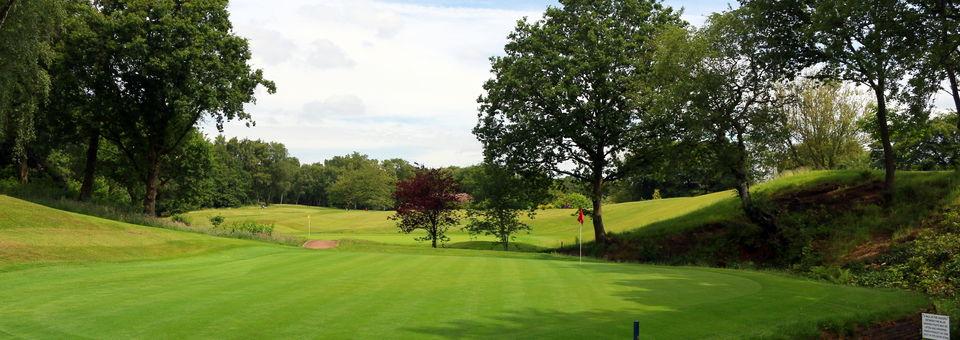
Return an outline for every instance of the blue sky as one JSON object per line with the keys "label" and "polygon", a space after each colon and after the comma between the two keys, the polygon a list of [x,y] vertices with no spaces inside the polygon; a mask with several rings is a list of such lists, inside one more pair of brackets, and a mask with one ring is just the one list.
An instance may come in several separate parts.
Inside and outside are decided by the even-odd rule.
{"label": "blue sky", "polygon": [[[520,17],[538,18],[552,1],[516,0],[292,0],[276,1],[265,7],[262,0],[231,0],[231,18],[238,33],[251,41],[254,66],[263,69],[266,77],[276,82],[279,91],[273,95],[258,93],[258,102],[247,107],[258,124],[250,129],[239,123],[228,124],[224,133],[227,137],[239,137],[282,142],[303,162],[311,163],[355,151],[380,159],[399,157],[430,166],[469,165],[482,161],[482,148],[471,133],[477,117],[476,98],[481,95],[483,82],[489,78],[488,57],[501,53],[507,35]],[[727,8],[726,1],[685,1],[669,0],[668,5],[686,8],[684,18],[695,24],[700,24],[706,14]],[[218,133],[207,125],[203,130],[211,135]]]}

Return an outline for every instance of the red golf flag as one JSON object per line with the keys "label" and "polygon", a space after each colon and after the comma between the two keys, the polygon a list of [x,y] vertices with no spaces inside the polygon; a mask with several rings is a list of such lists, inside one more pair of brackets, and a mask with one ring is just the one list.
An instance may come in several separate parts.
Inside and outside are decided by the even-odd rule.
{"label": "red golf flag", "polygon": [[577,219],[580,224],[583,224],[584,222],[584,215],[583,210],[581,207],[578,211],[578,215]]}

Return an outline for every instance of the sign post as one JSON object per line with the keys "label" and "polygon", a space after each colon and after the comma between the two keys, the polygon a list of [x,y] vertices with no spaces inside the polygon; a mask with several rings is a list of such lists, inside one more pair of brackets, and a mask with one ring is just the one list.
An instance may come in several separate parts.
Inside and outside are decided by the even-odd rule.
{"label": "sign post", "polygon": [[922,338],[932,340],[950,340],[950,322],[948,316],[932,314],[922,313]]}

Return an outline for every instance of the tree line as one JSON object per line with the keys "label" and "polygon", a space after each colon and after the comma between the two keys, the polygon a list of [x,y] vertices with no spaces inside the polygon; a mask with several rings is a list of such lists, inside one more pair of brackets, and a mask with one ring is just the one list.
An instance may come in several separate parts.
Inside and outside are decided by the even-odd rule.
{"label": "tree line", "polygon": [[735,187],[745,214],[772,236],[776,225],[770,213],[751,196],[750,185],[782,169],[795,167],[836,168],[872,157],[884,172],[884,203],[893,202],[896,170],[904,168],[954,168],[958,146],[956,113],[938,114],[932,110],[932,97],[942,90],[950,94],[960,112],[960,95],[956,78],[960,38],[960,10],[955,2],[936,0],[741,0],[739,8],[710,15],[703,27],[694,27],[682,20],[679,12],[654,0],[560,0],[560,6],[547,8],[541,20],[522,19],[508,37],[504,55],[491,57],[491,79],[485,83],[475,133],[485,148],[485,161],[514,169],[572,178],[589,188],[595,237],[600,246],[606,241],[602,210],[605,196],[649,183],[683,184],[673,190]]}
{"label": "tree line", "polygon": [[[313,164],[300,164],[280,143],[205,137],[196,128],[203,121],[222,129],[228,120],[256,124],[244,106],[278,88],[250,64],[249,42],[232,31],[226,0],[0,0],[0,175],[26,183],[37,174],[85,200],[106,199],[139,205],[148,214],[258,203],[290,203],[417,212],[422,208],[404,208],[402,188],[420,188],[452,177],[457,186],[437,186],[474,196],[474,219],[505,230],[523,228],[513,222],[518,214],[554,200],[553,206],[583,207],[574,194],[587,196],[597,242],[605,243],[602,207],[607,201],[696,194],[735,187],[746,215],[765,228],[775,228],[768,213],[750,195],[750,185],[781,171],[801,167],[820,169],[874,167],[884,169],[885,202],[892,202],[897,169],[951,169],[956,165],[959,120],[955,114],[933,111],[931,101],[936,92],[947,92],[960,110],[956,64],[960,35],[957,3],[938,0],[742,0],[739,8],[711,15],[700,28],[683,21],[679,12],[655,0],[563,0],[537,20],[520,19],[501,55],[491,58],[491,79],[484,83],[475,134],[484,147],[484,165],[444,171],[415,186],[403,184],[428,172],[400,159],[378,161],[356,153]],[[524,187],[529,195],[507,189]]]}

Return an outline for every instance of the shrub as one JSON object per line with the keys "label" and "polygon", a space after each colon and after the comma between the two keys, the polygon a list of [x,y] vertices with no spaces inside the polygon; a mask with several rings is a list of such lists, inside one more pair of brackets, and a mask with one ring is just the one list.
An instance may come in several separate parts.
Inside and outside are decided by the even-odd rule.
{"label": "shrub", "polygon": [[662,197],[659,189],[654,189],[654,191],[652,195],[652,199],[655,200],[663,199],[662,198]]}
{"label": "shrub", "polygon": [[225,220],[224,216],[219,215],[215,215],[217,216],[211,216],[209,220],[210,222],[215,228],[220,226]]}
{"label": "shrub", "polygon": [[242,221],[244,222],[233,223],[228,230],[239,237],[250,236],[267,236],[272,235],[274,227],[273,225],[260,224],[252,221]]}
{"label": "shrub", "polygon": [[180,223],[184,225],[189,226],[191,225],[190,221],[186,217],[181,214],[173,214],[170,219],[174,222]]}
{"label": "shrub", "polygon": [[567,209],[571,209],[582,208],[587,209],[592,207],[592,201],[584,195],[579,193],[562,193],[556,197],[552,203],[552,206],[556,208]]}
{"label": "shrub", "polygon": [[960,292],[960,216],[955,212],[947,212],[942,228],[921,230],[914,240],[896,245],[891,251],[872,263],[861,268],[862,272],[855,281],[860,285],[914,289],[933,296],[950,298],[957,297]]}

